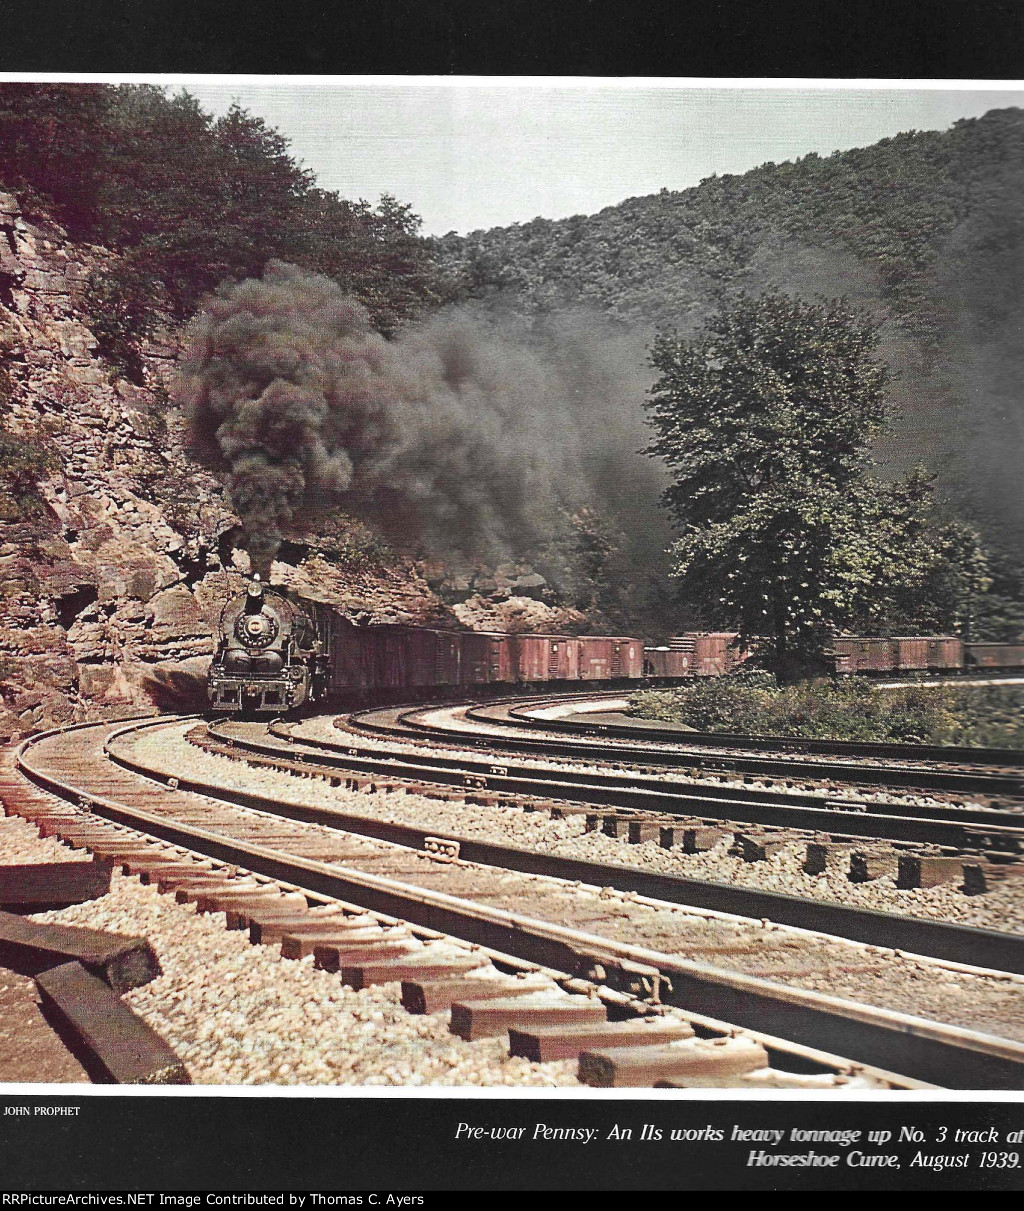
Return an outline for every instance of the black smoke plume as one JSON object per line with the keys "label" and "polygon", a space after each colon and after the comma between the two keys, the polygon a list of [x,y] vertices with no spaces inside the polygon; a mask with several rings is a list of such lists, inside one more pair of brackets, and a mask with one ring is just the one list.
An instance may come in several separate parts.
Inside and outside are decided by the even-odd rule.
{"label": "black smoke plume", "polygon": [[196,444],[227,472],[230,501],[243,522],[246,545],[256,568],[267,568],[285,532],[312,527],[338,506],[378,523],[386,533],[432,552],[490,559],[520,555],[542,540],[558,510],[590,503],[604,510],[649,553],[659,551],[668,537],[657,504],[662,472],[638,452],[648,443],[641,404],[651,376],[646,366],[645,334],[581,312],[537,321],[452,309],[387,341],[372,329],[366,311],[329,279],[272,261],[261,279],[223,287],[193,323],[174,396],[188,411]]}

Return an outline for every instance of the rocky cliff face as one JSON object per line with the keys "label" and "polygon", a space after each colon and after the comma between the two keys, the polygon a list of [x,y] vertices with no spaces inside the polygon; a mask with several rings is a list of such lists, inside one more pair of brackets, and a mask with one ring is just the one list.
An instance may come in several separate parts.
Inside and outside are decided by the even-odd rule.
{"label": "rocky cliff face", "polygon": [[[230,542],[237,524],[215,478],[192,461],[184,448],[182,419],[166,406],[166,388],[178,353],[173,333],[144,349],[145,387],[115,376],[97,354],[97,342],[83,315],[80,293],[89,274],[104,263],[104,249],[73,245],[59,226],[38,219],[28,222],[13,195],[0,193],[0,325],[13,349],[6,368],[14,386],[6,421],[13,431],[47,430],[58,453],[60,468],[39,488],[45,505],[31,518],[0,523],[0,739],[63,722],[160,704],[184,703],[195,692],[212,650],[212,631],[225,597],[239,585],[248,560]],[[313,591],[367,621],[453,621],[422,577],[411,565],[356,574],[315,554],[315,543],[299,549],[299,565],[275,564],[273,577]]]}

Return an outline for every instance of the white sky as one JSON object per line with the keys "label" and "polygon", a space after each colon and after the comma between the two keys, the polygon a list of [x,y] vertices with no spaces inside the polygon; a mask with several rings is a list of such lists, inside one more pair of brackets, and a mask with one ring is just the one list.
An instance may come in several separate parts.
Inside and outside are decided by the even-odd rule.
{"label": "white sky", "polygon": [[740,173],[765,162],[863,146],[905,130],[944,129],[957,119],[1024,103],[1024,84],[971,82],[675,81],[551,79],[370,77],[331,81],[319,77],[148,77],[173,89],[185,86],[212,112],[222,114],[235,99],[288,137],[294,155],[315,172],[322,187],[375,202],[382,192],[392,193],[422,217],[427,235],[595,212],[631,196],[691,186],[713,173]]}

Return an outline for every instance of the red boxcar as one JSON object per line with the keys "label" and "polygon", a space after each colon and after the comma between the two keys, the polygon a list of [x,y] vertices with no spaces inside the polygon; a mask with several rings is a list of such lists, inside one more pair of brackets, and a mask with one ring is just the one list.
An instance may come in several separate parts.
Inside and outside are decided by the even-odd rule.
{"label": "red boxcar", "polygon": [[340,616],[334,616],[331,640],[332,669],[331,684],[334,690],[385,688],[393,690],[456,685],[542,683],[553,680],[569,681],[639,678],[643,670],[643,643],[636,639],[453,631],[393,625],[359,627]]}
{"label": "red boxcar", "polygon": [[577,676],[581,680],[614,680],[626,678],[633,679],[641,677],[643,672],[643,644],[638,640],[627,637],[607,637],[581,636]]}
{"label": "red boxcar", "polygon": [[736,662],[737,652],[733,645],[736,638],[735,633],[711,633],[697,636],[695,642],[695,671],[697,675],[706,676],[720,675],[730,671]]}
{"label": "red boxcar", "polygon": [[986,668],[1003,668],[1011,670],[1024,668],[1024,643],[1000,643],[980,642],[965,645],[966,661],[967,667]]}
{"label": "red boxcar", "polygon": [[580,656],[583,645],[580,639],[572,637],[549,636],[549,675],[552,680],[565,681],[575,681],[579,678]]}
{"label": "red boxcar", "polygon": [[511,679],[518,683],[528,683],[543,682],[549,680],[549,659],[551,643],[550,637],[530,634],[510,634],[507,638]]}

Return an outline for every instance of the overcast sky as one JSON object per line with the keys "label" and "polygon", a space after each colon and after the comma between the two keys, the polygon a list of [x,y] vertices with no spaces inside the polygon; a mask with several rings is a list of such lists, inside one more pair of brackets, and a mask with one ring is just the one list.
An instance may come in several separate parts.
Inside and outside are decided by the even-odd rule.
{"label": "overcast sky", "polygon": [[356,82],[234,77],[159,77],[175,91],[183,85],[211,111],[220,115],[235,100],[286,135],[296,157],[315,172],[321,185],[352,199],[362,197],[374,202],[385,191],[412,205],[429,235],[593,212],[631,196],[691,186],[713,173],[739,173],[763,163],[863,146],[905,130],[944,129],[957,119],[1024,102],[1024,85],[837,87],[809,84],[780,87],[709,85],[631,81],[487,81],[372,78]]}

